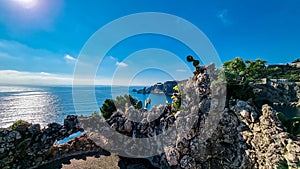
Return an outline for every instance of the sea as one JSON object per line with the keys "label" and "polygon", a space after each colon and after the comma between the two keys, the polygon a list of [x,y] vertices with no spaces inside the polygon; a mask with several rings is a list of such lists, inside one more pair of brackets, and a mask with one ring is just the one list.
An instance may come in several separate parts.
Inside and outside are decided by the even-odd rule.
{"label": "sea", "polygon": [[[99,109],[106,99],[110,98],[114,99],[118,96],[129,94],[138,100],[142,101],[144,106],[147,98],[151,98],[151,103],[148,107],[149,110],[154,105],[165,104],[167,99],[170,103],[171,101],[170,96],[153,94],[137,94],[136,92],[132,92],[132,89],[141,89],[146,86],[92,86],[78,86],[74,88],[71,86],[0,86],[0,128],[5,128],[10,126],[16,121],[21,119],[34,124],[40,124],[45,127],[48,123],[55,122],[63,124],[63,119],[68,115],[79,115],[88,116],[95,112],[101,113]],[[73,90],[77,93],[73,95]],[[77,99],[73,97],[76,95]]]}
{"label": "sea", "polygon": [[[142,101],[144,106],[147,98],[151,98],[151,103],[148,107],[149,110],[154,105],[165,104],[166,100],[171,104],[171,100],[170,96],[153,94],[137,94],[136,92],[132,92],[132,89],[141,89],[146,86],[92,86],[82,86],[74,88],[71,86],[0,86],[0,128],[5,128],[10,126],[16,121],[21,119],[34,124],[41,124],[42,127],[47,125],[48,123],[55,122],[63,124],[63,119],[68,115],[88,116],[95,112],[101,113],[99,109],[107,97],[114,99],[118,96],[129,94],[138,100]],[[300,108],[280,107],[273,107],[278,111],[283,112],[288,119],[294,116],[300,116]],[[76,91],[74,96],[72,90]]]}

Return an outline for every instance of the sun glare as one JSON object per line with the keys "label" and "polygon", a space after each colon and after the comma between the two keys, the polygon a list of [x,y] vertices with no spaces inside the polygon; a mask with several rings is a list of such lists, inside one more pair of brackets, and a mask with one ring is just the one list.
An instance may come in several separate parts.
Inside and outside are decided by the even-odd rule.
{"label": "sun glare", "polygon": [[15,1],[21,5],[23,7],[29,9],[35,7],[38,1],[39,0],[13,0]]}

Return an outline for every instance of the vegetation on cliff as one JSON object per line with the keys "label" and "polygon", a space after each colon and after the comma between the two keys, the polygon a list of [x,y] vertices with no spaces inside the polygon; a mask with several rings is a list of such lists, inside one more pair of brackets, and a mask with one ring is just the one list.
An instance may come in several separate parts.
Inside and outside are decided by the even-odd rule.
{"label": "vegetation on cliff", "polygon": [[267,61],[260,59],[259,58],[253,61],[251,60],[246,60],[244,61],[241,57],[237,57],[232,60],[224,62],[223,66],[225,73],[227,82],[231,84],[248,84],[249,82],[253,82],[261,80],[262,78],[277,79],[287,79],[291,81],[299,81],[300,79],[300,69],[295,66],[292,66],[288,64],[286,65],[271,65],[267,66]]}
{"label": "vegetation on cliff", "polygon": [[144,106],[143,105],[141,101],[139,101],[131,96],[131,95],[126,94],[123,96],[117,96],[115,100],[113,99],[106,99],[101,107],[100,106],[101,116],[105,119],[111,118],[110,117],[111,115],[119,109],[120,111],[125,112],[126,108],[127,108],[132,105],[133,106],[137,109],[139,110],[140,109]]}
{"label": "vegetation on cliff", "polygon": [[239,57],[237,57],[232,60],[224,62],[223,66],[226,79],[227,83],[227,89],[228,93],[227,96],[228,98],[232,97],[243,100],[247,100],[251,98],[254,99],[255,95],[253,93],[253,88],[248,84],[253,83],[257,83],[261,82],[263,78],[274,79],[286,79],[291,82],[300,80],[300,69],[295,66],[289,65],[290,64],[284,65],[267,65],[267,61],[260,59],[259,58],[253,61],[251,60],[244,60]]}

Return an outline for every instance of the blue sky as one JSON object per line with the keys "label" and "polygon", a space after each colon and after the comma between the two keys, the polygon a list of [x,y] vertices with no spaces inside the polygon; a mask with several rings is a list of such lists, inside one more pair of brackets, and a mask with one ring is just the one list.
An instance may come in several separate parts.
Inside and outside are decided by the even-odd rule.
{"label": "blue sky", "polygon": [[[71,84],[73,72],[80,52],[88,39],[99,29],[110,22],[121,17],[131,14],[143,12],[159,12],[171,14],[185,19],[198,27],[209,39],[217,51],[222,62],[232,59],[237,56],[247,59],[261,58],[267,60],[269,64],[290,62],[300,57],[300,2],[296,0],[281,1],[277,0],[269,1],[240,1],[236,0],[222,1],[209,1],[189,0],[183,1],[175,0],[171,1],[147,0],[140,1],[136,0],[116,1],[91,0],[87,1],[79,0],[0,0],[0,83],[5,84]],[[131,84],[145,84],[150,85],[158,81],[177,79],[185,79],[189,77],[193,68],[188,64],[182,67],[173,60],[170,53],[157,57],[151,55],[151,51],[146,53],[143,59],[125,60],[129,56],[144,49],[162,49],[170,52],[183,61],[188,54],[196,55],[189,47],[171,38],[159,35],[144,34],[125,39],[109,51],[100,65],[97,73],[96,84],[128,84],[128,78]],[[131,71],[147,62],[165,63],[162,68],[145,69],[133,76],[126,75]],[[174,71],[162,69],[172,67]],[[118,79],[113,80],[114,74]]]}

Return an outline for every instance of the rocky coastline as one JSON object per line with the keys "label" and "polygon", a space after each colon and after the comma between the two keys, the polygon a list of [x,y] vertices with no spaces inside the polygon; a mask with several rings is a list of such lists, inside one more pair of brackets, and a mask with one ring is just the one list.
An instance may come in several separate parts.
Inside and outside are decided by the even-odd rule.
{"label": "rocky coastline", "polygon": [[[161,168],[191,169],[238,168],[300,168],[300,142],[298,138],[290,134],[278,118],[274,109],[267,104],[258,109],[251,101],[245,101],[232,98],[226,101],[228,104],[227,108],[222,96],[226,96],[226,89],[222,88],[223,82],[216,83],[211,88],[211,81],[217,81],[205,72],[191,78],[183,83],[181,90],[185,93],[182,103],[182,110],[173,110],[169,105],[161,105],[153,108],[149,111],[143,109],[138,110],[131,106],[123,112],[119,110],[113,113],[111,117],[105,120],[99,116],[79,117],[70,115],[65,119],[64,124],[50,123],[47,128],[41,129],[38,124],[20,124],[14,129],[0,129],[0,168],[37,168],[57,160],[76,155],[92,152],[107,152],[103,149],[114,147],[114,151],[129,157],[134,153],[138,153],[140,158],[149,162],[152,167]],[[141,138],[152,138],[154,142],[148,142],[145,147],[137,147],[132,142],[116,139],[115,132],[137,140]],[[54,141],[62,139],[78,131],[85,131],[83,135],[75,138],[67,143],[57,146]],[[176,128],[161,140],[156,138],[172,128]],[[126,168],[130,168],[130,161],[133,157],[127,159],[123,157],[127,164]],[[150,152],[157,155],[147,157],[145,153]],[[210,74],[214,74],[214,70],[209,70]],[[159,148],[158,143],[161,143],[163,148]],[[132,121],[140,118],[140,122]],[[100,124],[107,124],[106,127]]]}

